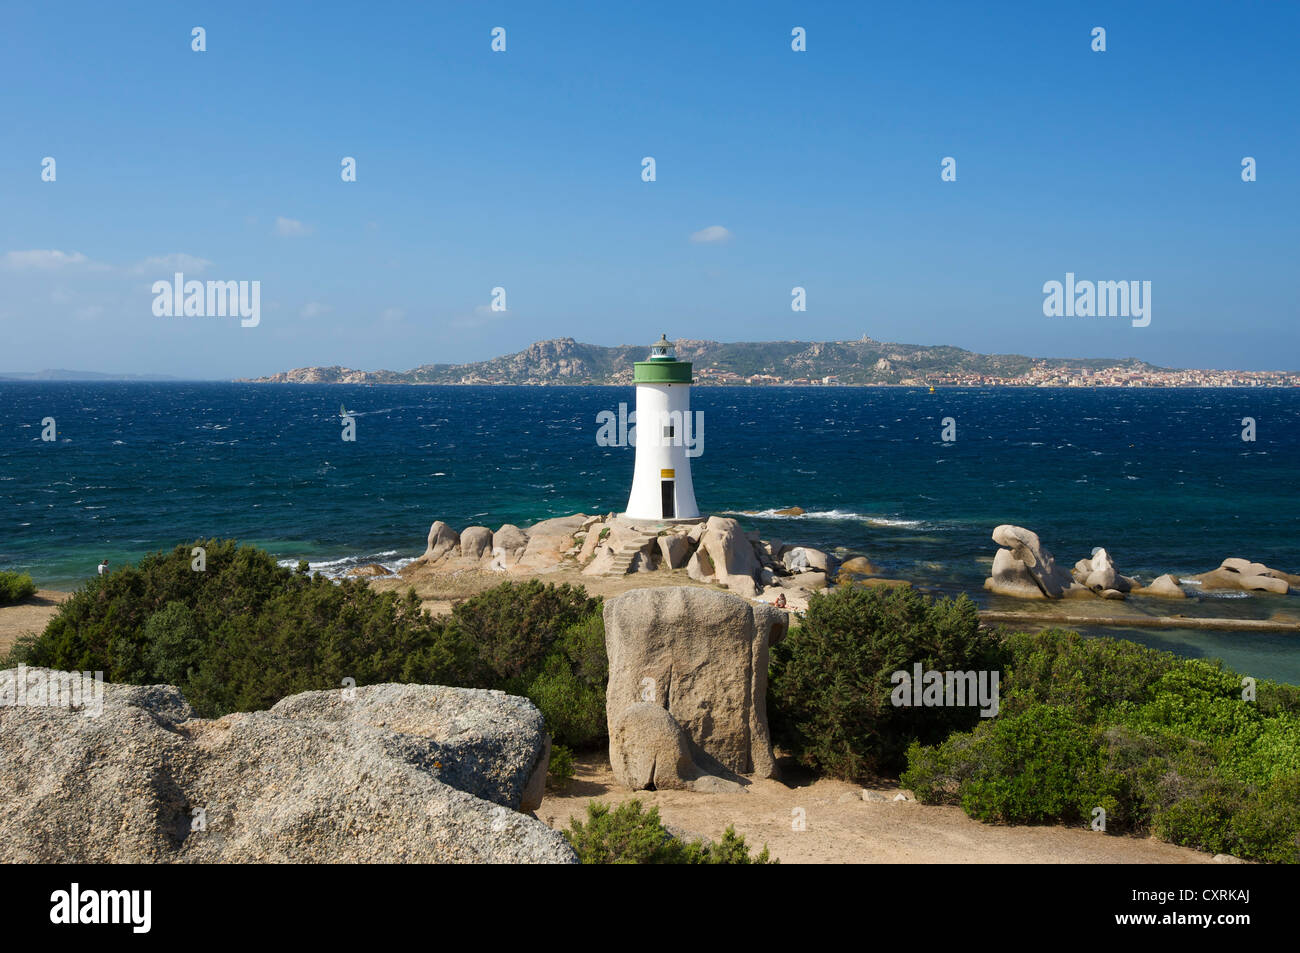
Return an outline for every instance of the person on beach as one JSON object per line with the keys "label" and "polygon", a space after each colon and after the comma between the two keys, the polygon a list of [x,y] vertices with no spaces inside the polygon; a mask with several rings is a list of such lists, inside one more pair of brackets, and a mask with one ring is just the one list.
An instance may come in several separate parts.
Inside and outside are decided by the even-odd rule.
{"label": "person on beach", "polygon": [[787,604],[786,598],[784,593],[779,593],[773,604],[778,608],[786,608]]}
{"label": "person on beach", "polygon": [[109,560],[104,559],[98,567],[98,574],[101,576],[105,575],[108,571]]}

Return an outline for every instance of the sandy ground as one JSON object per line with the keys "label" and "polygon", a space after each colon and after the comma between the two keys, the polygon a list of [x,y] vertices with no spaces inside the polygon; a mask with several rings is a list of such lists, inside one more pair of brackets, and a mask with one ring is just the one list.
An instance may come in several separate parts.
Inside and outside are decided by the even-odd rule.
{"label": "sandy ground", "polygon": [[[600,754],[577,757],[575,778],[562,791],[549,790],[536,815],[554,829],[567,829],[571,816],[585,820],[587,803],[600,799],[614,805],[637,796],[646,807],[658,806],[663,822],[680,834],[716,839],[732,824],[755,852],[765,844],[784,863],[966,863],[1187,864],[1214,863],[1211,855],[1145,838],[1124,837],[1059,826],[992,826],[968,818],[960,808],[893,801],[898,787],[874,787],[887,801],[863,801],[861,788],[844,782],[823,779],[811,782],[795,767],[782,761],[789,783],[759,779],[742,793],[706,794],[684,791],[627,792],[616,784],[606,758]],[[806,829],[794,831],[795,809],[802,808]]]}
{"label": "sandy ground", "polygon": [[70,597],[70,593],[51,590],[38,590],[34,596],[16,605],[0,607],[0,657],[8,652],[18,637],[30,633],[39,634],[48,622],[56,613],[58,605]]}

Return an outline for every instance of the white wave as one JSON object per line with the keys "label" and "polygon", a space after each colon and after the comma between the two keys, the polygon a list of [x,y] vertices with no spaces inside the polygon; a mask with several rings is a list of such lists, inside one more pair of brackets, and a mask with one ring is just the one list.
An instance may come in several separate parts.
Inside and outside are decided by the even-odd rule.
{"label": "white wave", "polygon": [[[399,550],[389,550],[368,555],[352,555],[330,560],[307,561],[310,573],[332,579],[344,578],[348,570],[361,566],[377,564],[394,573],[414,561],[416,557],[399,557]],[[297,567],[299,560],[291,558],[277,560],[277,564],[282,567],[292,569]]]}
{"label": "white wave", "polygon": [[855,521],[877,526],[900,528],[919,528],[927,525],[924,521],[877,516],[835,509],[826,511],[808,511],[795,515],[780,512],[774,508],[758,511],[725,511],[726,515],[755,517],[778,520],[790,520],[813,519],[836,521]]}

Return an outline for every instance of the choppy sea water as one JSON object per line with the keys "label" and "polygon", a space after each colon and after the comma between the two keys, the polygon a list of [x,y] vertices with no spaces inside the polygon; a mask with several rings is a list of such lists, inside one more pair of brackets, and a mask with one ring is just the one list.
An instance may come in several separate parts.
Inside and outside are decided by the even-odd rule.
{"label": "choppy sea water", "polygon": [[[885,572],[946,592],[968,591],[981,605],[1024,608],[980,589],[994,553],[991,529],[1003,521],[1031,527],[1066,567],[1104,545],[1125,574],[1205,572],[1232,554],[1300,573],[1300,390],[1047,389],[695,388],[692,407],[705,413],[703,454],[692,463],[698,502],[704,512],[732,514],[767,537],[865,553]],[[634,403],[632,387],[445,387],[188,383],[0,383],[0,568],[26,570],[45,587],[72,588],[107,557],[114,566],[198,537],[234,537],[332,574],[369,561],[395,566],[421,553],[429,522],[440,517],[455,527],[530,523],[552,515],[621,511],[631,481],[634,448],[598,446],[596,414]],[[1181,654],[1216,656],[1249,673],[1300,682],[1300,636],[1134,629],[1122,634]],[[1300,615],[1300,596],[1206,596],[1192,603],[1152,605],[1150,612],[1257,617]],[[340,404],[355,414],[356,442],[341,440]],[[55,418],[56,441],[41,440],[45,417]],[[1241,440],[1245,417],[1255,419],[1256,441]],[[940,439],[947,417],[955,422],[956,441]],[[775,510],[800,506],[804,515],[783,518]]]}

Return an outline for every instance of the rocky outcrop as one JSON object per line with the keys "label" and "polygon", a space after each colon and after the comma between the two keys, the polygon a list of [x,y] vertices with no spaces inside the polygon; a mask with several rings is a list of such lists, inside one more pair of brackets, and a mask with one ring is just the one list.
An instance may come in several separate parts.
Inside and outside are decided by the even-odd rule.
{"label": "rocky outcrop", "polygon": [[669,712],[658,703],[647,701],[632,704],[615,715],[609,726],[611,766],[615,777],[625,786],[633,790],[655,789],[660,790],[690,788],[705,774],[695,763],[689,737]]}
{"label": "rocky outcrop", "polygon": [[562,837],[521,810],[538,799],[549,750],[540,715],[530,702],[501,693],[434,686],[384,685],[290,696],[268,711],[234,714],[213,720],[196,718],[177,689],[167,686],[105,685],[103,711],[95,718],[63,708],[0,706],[0,862],[92,863],[221,862],[391,863],[396,862],[573,862],[577,859]]}
{"label": "rocky outcrop", "polygon": [[1180,584],[1180,579],[1170,574],[1163,574],[1155,579],[1149,586],[1136,588],[1132,590],[1134,594],[1167,598],[1185,598],[1186,594]]}
{"label": "rocky outcrop", "polygon": [[780,556],[784,567],[791,572],[820,572],[832,576],[836,571],[839,564],[835,557],[815,548],[803,546],[786,547]]}
{"label": "rocky outcrop", "polygon": [[687,564],[687,572],[689,577],[697,581],[706,582],[714,581],[716,576],[716,569],[712,559],[705,548],[699,546],[692,555]]}
{"label": "rocky outcrop", "polygon": [[512,524],[505,524],[493,534],[492,545],[492,569],[504,570],[517,563],[527,547],[528,537],[520,528]]}
{"label": "rocky outcrop", "polygon": [[379,564],[372,563],[362,566],[354,567],[346,571],[344,575],[348,577],[380,577],[392,575],[391,571],[385,567]]}
{"label": "rocky outcrop", "polygon": [[691,543],[685,535],[679,534],[668,534],[657,537],[657,543],[660,549],[661,559],[661,564],[669,569],[680,569],[686,566],[691,553]]}
{"label": "rocky outcrop", "polygon": [[1217,569],[1195,576],[1187,577],[1189,581],[1198,581],[1204,590],[1238,590],[1266,592],[1285,595],[1293,585],[1300,585],[1299,577],[1241,558],[1230,557],[1223,560]]}
{"label": "rocky outcrop", "polygon": [[[787,614],[766,605],[754,605],[729,593],[694,587],[662,587],[633,590],[605,602],[604,615],[609,671],[607,702],[611,763],[620,782],[633,789],[656,787],[699,787],[704,776],[726,778],[727,773],[773,777],[776,772],[766,717],[768,650],[787,634]],[[679,757],[682,737],[690,756],[688,764]],[[668,718],[646,710],[646,704],[662,709]]]}
{"label": "rocky outcrop", "polygon": [[1216,570],[1180,579],[1170,574],[1159,575],[1149,586],[1143,586],[1139,579],[1120,573],[1106,548],[1094,548],[1090,557],[1077,561],[1069,577],[1059,572],[1051,555],[1042,547],[1037,535],[1021,527],[1002,525],[994,530],[993,537],[1002,547],[995,555],[991,574],[984,587],[996,593],[1024,598],[1098,597],[1115,600],[1124,599],[1128,594],[1166,598],[1186,598],[1185,582],[1200,586],[1204,590],[1239,590],[1265,592],[1284,595],[1300,584],[1300,577],[1241,558],[1227,558]]}
{"label": "rocky outcrop", "polygon": [[512,568],[514,572],[544,572],[557,568],[574,544],[574,535],[580,531],[588,518],[583,514],[575,514],[570,516],[548,519],[529,527],[526,532],[526,541],[523,551]]}
{"label": "rocky outcrop", "polygon": [[735,519],[715,516],[708,519],[698,548],[705,551],[713,568],[712,581],[724,586],[747,598],[752,598],[758,594],[757,581],[762,568],[745,533]]}
{"label": "rocky outcrop", "polygon": [[448,555],[454,556],[459,555],[460,536],[452,528],[440,520],[432,524],[428,533],[426,550],[420,558],[424,563],[433,563]]}
{"label": "rocky outcrop", "polygon": [[471,526],[462,531],[460,535],[460,554],[462,558],[478,561],[491,556],[493,541],[493,535],[489,527],[477,526]]}
{"label": "rocky outcrop", "polygon": [[1067,573],[1058,567],[1051,553],[1043,547],[1037,535],[1025,528],[1004,524],[994,529],[993,538],[1002,548],[996,552],[990,574],[983,587],[998,594],[1033,599],[1088,598],[1123,599],[1127,593],[1140,587],[1138,580],[1119,573],[1107,551],[1101,548],[1094,549],[1090,557],[1077,562],[1071,572]]}
{"label": "rocky outcrop", "polygon": [[1140,587],[1138,580],[1119,573],[1111,557],[1104,548],[1094,548],[1091,558],[1078,561],[1071,573],[1075,582],[1097,593],[1112,591],[1127,593]]}
{"label": "rocky outcrop", "polygon": [[995,554],[990,575],[984,583],[984,588],[997,594],[1029,599],[1047,599],[1047,595],[1039,585],[1023,561],[1016,559],[1009,549],[999,549]]}
{"label": "rocky outcrop", "polygon": [[474,796],[526,812],[540,807],[551,745],[540,712],[528,699],[495,691],[402,684],[383,684],[357,688],[349,696],[341,691],[309,691],[283,699],[269,710],[279,717],[363,725],[382,730],[382,745],[397,757],[412,764],[433,767],[441,781]]}
{"label": "rocky outcrop", "polygon": [[[771,602],[780,594],[786,595],[790,610],[803,611],[811,594],[833,582],[840,567],[836,556],[816,548],[760,539],[756,532],[745,532],[736,519],[723,517],[673,522],[631,520],[611,512],[605,516],[577,514],[545,520],[523,530],[508,523],[492,534],[486,527],[467,527],[459,536],[441,520],[433,525],[425,555],[398,571],[403,578],[414,580],[429,572],[453,574],[467,569],[533,576],[567,568],[593,576],[686,571],[690,579],[726,588],[746,598]],[[857,557],[853,568],[875,570],[864,557]]]}
{"label": "rocky outcrop", "polygon": [[[1004,594],[1028,596],[1028,586],[1035,586],[1044,598],[1060,598],[1073,583],[1071,577],[1057,567],[1051,553],[1044,548],[1036,534],[1024,528],[1003,523],[994,529],[991,537],[1003,548],[995,557],[993,573],[984,585],[997,593],[1009,588]],[[1009,558],[1001,556],[1003,552],[1009,553]]]}
{"label": "rocky outcrop", "polygon": [[857,575],[879,575],[879,569],[867,558],[863,556],[853,556],[844,560],[837,571]]}

